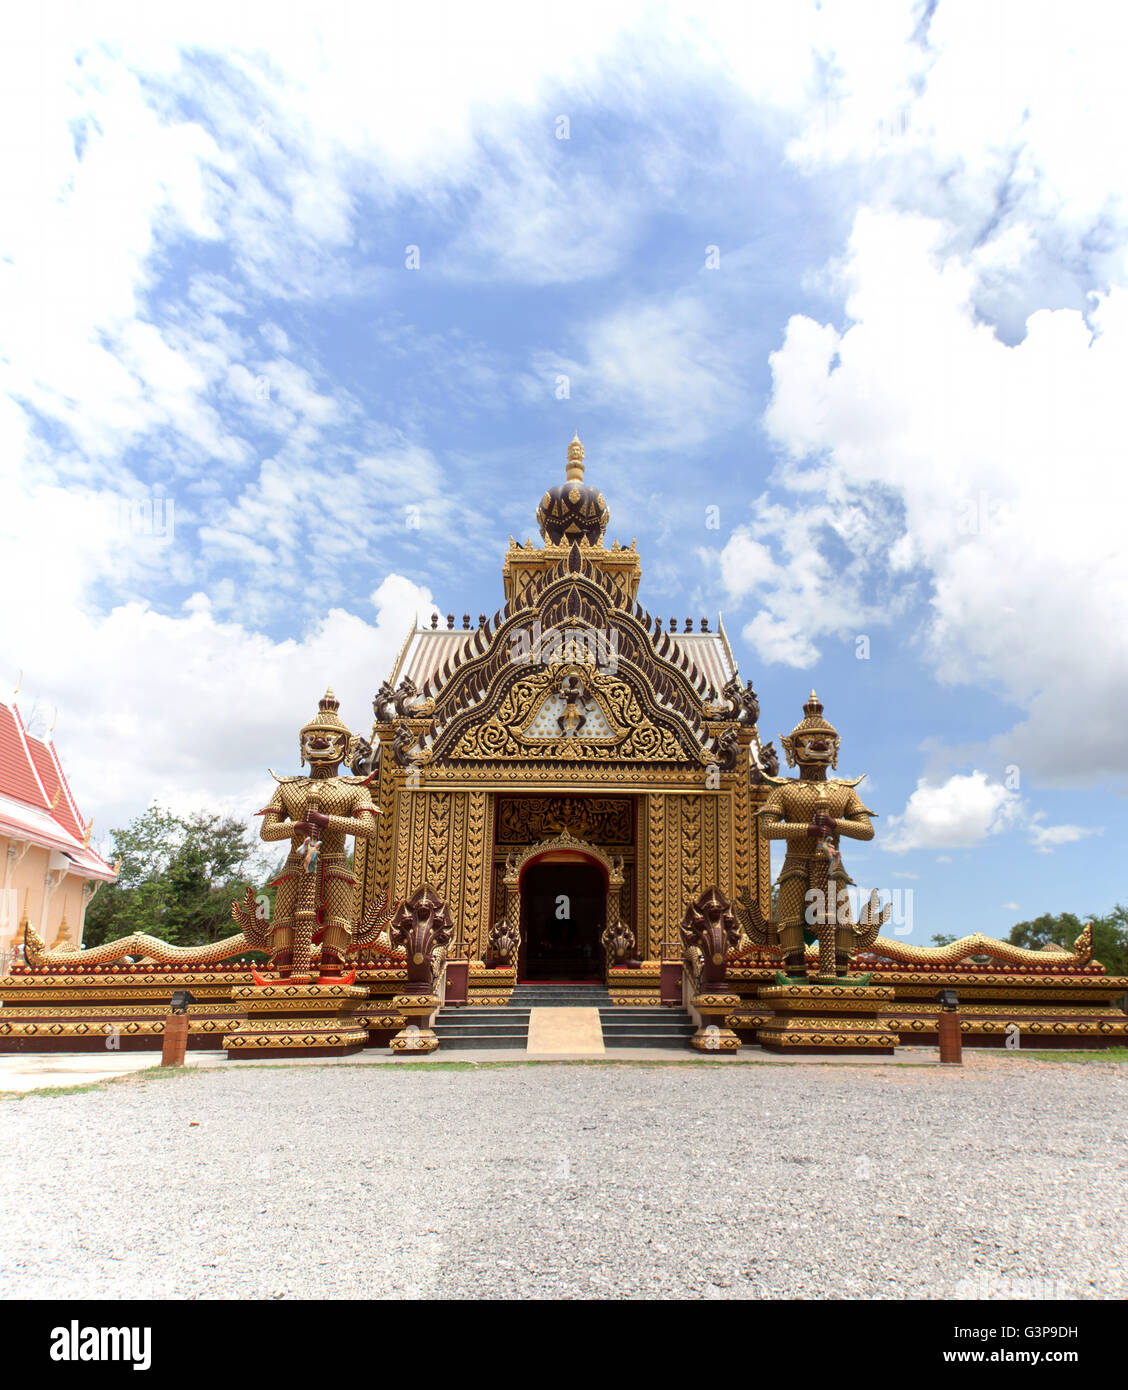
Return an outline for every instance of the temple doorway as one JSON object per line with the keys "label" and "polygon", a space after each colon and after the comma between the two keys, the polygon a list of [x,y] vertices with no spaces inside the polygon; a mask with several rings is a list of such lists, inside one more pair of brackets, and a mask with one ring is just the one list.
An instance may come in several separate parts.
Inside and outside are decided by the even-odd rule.
{"label": "temple doorway", "polygon": [[599,940],[604,928],[607,894],[606,878],[596,864],[548,861],[530,864],[524,873],[521,886],[522,921],[519,977],[524,980],[548,980],[569,981],[602,980],[604,972],[603,949]]}

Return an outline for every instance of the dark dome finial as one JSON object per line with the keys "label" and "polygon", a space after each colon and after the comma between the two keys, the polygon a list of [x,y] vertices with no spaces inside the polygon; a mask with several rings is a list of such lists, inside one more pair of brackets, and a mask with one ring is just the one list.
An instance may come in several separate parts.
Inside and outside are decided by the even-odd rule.
{"label": "dark dome finial", "polygon": [[601,543],[609,518],[609,514],[602,493],[597,489],[584,483],[584,449],[577,432],[567,449],[566,482],[546,490],[537,511],[537,519],[542,537],[546,542],[556,545],[566,542],[576,542],[586,539],[590,545]]}

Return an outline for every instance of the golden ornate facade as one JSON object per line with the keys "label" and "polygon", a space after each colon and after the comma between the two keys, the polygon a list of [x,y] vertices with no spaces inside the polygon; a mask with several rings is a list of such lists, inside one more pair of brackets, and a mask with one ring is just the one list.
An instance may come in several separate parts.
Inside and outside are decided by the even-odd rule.
{"label": "golden ornate facade", "polygon": [[[583,447],[572,441],[565,484],[547,492],[538,512],[544,545],[510,543],[503,567],[505,606],[474,629],[433,626],[411,631],[378,701],[370,744],[378,774],[372,793],[384,811],[377,840],[357,846],[358,916],[390,887],[395,902],[426,882],[448,903],[457,928],[456,953],[485,962],[490,930],[506,913],[505,864],[512,853],[531,863],[550,858],[561,866],[559,883],[566,892],[568,860],[598,867],[610,894],[609,856],[623,862],[618,907],[644,965],[681,957],[677,929],[687,901],[714,884],[731,897],[750,882],[766,914],[770,903],[768,847],[756,814],[770,787],[754,782],[761,754],[751,687],[742,688],[726,635],[706,622],[663,625],[636,601],[641,567],[636,549],[603,542],[607,513],[601,495],[583,484]],[[592,949],[609,922],[605,911],[575,928]],[[576,842],[569,851],[536,849],[564,832]],[[522,972],[537,974],[527,955],[528,922],[521,922]]]}
{"label": "golden ornate facade", "polygon": [[[853,920],[838,836],[863,840],[874,832],[853,780],[833,777],[839,739],[813,692],[783,750],[801,776],[781,779],[775,749],[758,736],[759,705],[750,683],[741,681],[723,627],[659,619],[638,603],[641,568],[636,546],[606,545],[607,508],[601,493],[583,482],[583,446],[572,440],[565,482],[545,492],[537,512],[543,545],[510,543],[502,570],[505,604],[492,616],[413,628],[376,697],[370,738],[352,736],[328,691],[300,738],[311,775],[281,778],[264,816],[264,839],[292,841],[273,923],[259,917],[253,887],[231,909],[239,934],[203,946],[177,948],[142,932],[84,952],[45,940],[25,911],[19,930],[27,960],[0,981],[0,1051],[158,1046],[172,990],[191,990],[190,1046],[226,1048],[229,1057],[334,1056],[373,1046],[413,1055],[440,1046],[442,1004],[483,1017],[512,1001],[518,981],[605,981],[614,1011],[639,1014],[661,1002],[692,1010],[690,1046],[705,1054],[729,1055],[748,1042],[781,1052],[890,1052],[895,1045],[935,1042],[941,1030],[939,991],[959,990],[958,1031],[970,1044],[1108,1047],[1128,1038],[1128,1019],[1116,1002],[1128,980],[1104,975],[1087,928],[1068,952],[1033,952],[975,935],[936,949],[885,938],[876,893]],[[772,914],[769,839],[787,842],[777,910]],[[266,977],[236,958],[248,951],[270,953]],[[356,836],[353,870],[348,870],[345,837]]]}

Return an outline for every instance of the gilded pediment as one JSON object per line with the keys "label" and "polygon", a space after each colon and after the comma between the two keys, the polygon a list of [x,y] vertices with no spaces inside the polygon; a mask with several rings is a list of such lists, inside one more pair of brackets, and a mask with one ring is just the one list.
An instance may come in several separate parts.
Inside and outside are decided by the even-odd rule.
{"label": "gilded pediment", "polygon": [[660,727],[644,710],[629,683],[615,676],[600,672],[592,665],[552,665],[531,668],[511,682],[494,711],[466,729],[450,754],[451,758],[493,760],[542,758],[557,761],[686,761],[686,752],[671,729]]}

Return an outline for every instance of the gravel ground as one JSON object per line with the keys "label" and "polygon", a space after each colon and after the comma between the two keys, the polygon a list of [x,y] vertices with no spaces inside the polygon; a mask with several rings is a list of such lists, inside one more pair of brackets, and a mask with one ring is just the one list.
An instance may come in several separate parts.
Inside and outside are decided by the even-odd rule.
{"label": "gravel ground", "polygon": [[527,1066],[452,1071],[391,1068],[254,1068],[132,1078],[89,1092],[0,1102],[0,1295],[20,1297],[641,1297],[1126,1297],[1128,1067],[1007,1060],[962,1068]]}

